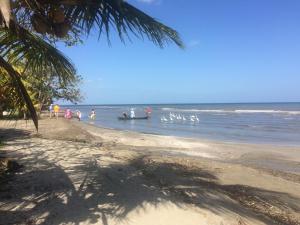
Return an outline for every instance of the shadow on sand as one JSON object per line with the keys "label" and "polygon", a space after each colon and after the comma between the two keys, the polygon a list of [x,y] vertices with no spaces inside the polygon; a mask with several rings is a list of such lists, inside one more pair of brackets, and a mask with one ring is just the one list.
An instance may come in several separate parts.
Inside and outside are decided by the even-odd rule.
{"label": "shadow on sand", "polygon": [[[40,146],[27,146],[31,148],[36,147],[41,151],[35,151],[28,155],[18,155],[21,163],[26,166],[24,170],[11,176],[6,183],[0,186],[0,224],[35,224],[38,217],[40,224],[77,224],[87,220],[89,224],[98,223],[108,225],[110,220],[126,222],[128,214],[136,209],[142,209],[147,205],[157,206],[166,202],[170,202],[180,207],[184,208],[189,205],[205,209],[218,215],[235,214],[245,218],[255,219],[270,224],[300,224],[281,213],[271,213],[271,208],[283,211],[290,209],[297,212],[300,208],[296,203],[300,200],[286,194],[240,185],[221,185],[214,174],[200,169],[192,169],[172,163],[155,162],[146,157],[140,157],[127,161],[117,161],[108,164],[103,158],[108,157],[103,153],[98,155],[93,158],[89,157],[76,156],[76,150],[71,157],[81,157],[80,161],[73,161],[72,166],[64,167],[64,161],[69,158],[49,158],[41,142]],[[56,147],[52,147],[49,151],[57,150],[58,152],[64,150],[64,146],[61,144]],[[82,148],[83,144],[79,144],[75,147]],[[241,220],[235,224],[244,224]],[[26,133],[17,133],[23,135],[27,137]]]}
{"label": "shadow on sand", "polygon": [[21,139],[29,138],[31,134],[29,131],[25,131],[25,130],[11,128],[7,129],[1,129],[0,127],[0,140],[3,141],[7,141]]}

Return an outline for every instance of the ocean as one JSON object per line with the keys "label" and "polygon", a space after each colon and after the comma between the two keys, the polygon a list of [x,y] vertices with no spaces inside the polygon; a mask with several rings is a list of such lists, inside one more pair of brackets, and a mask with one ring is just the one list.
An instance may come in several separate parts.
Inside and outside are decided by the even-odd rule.
{"label": "ocean", "polygon": [[[72,110],[80,110],[82,113],[82,122],[90,123],[98,126],[123,130],[128,130],[146,133],[177,136],[193,138],[200,138],[208,140],[245,143],[258,143],[295,146],[300,146],[300,103],[242,103],[230,104],[170,104],[136,105],[87,105],[63,106]],[[128,115],[131,108],[134,108],[136,116],[146,116],[144,111],[146,107],[151,107],[152,111],[151,118],[147,120],[141,120],[121,121],[116,118],[126,112]],[[89,120],[89,113],[93,108],[96,112],[96,120]]]}

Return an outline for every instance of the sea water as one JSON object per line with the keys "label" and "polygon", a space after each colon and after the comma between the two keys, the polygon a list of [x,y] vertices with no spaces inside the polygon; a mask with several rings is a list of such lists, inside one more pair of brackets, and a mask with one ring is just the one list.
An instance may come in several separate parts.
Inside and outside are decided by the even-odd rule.
{"label": "sea water", "polygon": [[[64,108],[79,109],[82,113],[82,121],[88,123],[103,127],[125,130],[164,135],[168,135],[231,142],[256,143],[260,143],[284,145],[295,145],[300,146],[300,103],[252,103],[242,104],[237,104],[160,104],[148,105],[88,105],[64,106]],[[136,116],[145,116],[145,107],[152,107],[151,119],[145,120],[135,120],[121,121],[117,119],[125,112],[129,115],[130,108],[134,108]],[[96,119],[92,121],[89,117],[89,113],[93,108],[96,112]]]}

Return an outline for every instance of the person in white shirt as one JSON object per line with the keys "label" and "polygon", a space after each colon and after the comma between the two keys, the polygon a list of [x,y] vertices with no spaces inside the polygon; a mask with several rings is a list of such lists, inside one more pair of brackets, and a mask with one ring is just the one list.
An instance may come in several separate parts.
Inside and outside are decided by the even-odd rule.
{"label": "person in white shirt", "polygon": [[93,108],[90,114],[90,119],[95,120],[96,116],[96,113],[94,109]]}
{"label": "person in white shirt", "polygon": [[81,117],[82,115],[80,111],[78,109],[76,113],[77,115],[78,121],[81,121]]}
{"label": "person in white shirt", "polygon": [[135,113],[133,108],[131,108],[130,112],[130,116],[131,118],[135,118]]}

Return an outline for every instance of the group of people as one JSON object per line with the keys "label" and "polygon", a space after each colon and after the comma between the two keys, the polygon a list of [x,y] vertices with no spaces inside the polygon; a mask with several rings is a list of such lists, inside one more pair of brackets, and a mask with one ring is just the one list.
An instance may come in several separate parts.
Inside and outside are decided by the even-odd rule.
{"label": "group of people", "polygon": [[[133,108],[131,108],[130,111],[130,118],[135,118],[135,112]],[[124,118],[128,118],[128,116],[126,112],[123,112],[123,114]]]}
{"label": "group of people", "polygon": [[[73,113],[70,109],[66,109],[64,115],[65,118],[68,119],[72,119],[73,115]],[[81,121],[82,114],[80,114],[82,113],[78,110],[75,111],[77,119],[80,121]]]}
{"label": "group of people", "polygon": [[[59,116],[59,114],[61,111],[60,106],[57,104],[51,104],[49,107],[49,115],[51,119],[53,116],[56,117],[57,120]],[[63,111],[64,113],[64,117],[67,119],[71,119],[73,116],[73,112],[69,109],[67,109]],[[130,111],[130,115],[128,116],[129,115],[125,112],[123,112],[123,116],[126,118],[134,118],[136,117],[135,112],[133,108],[131,108]],[[96,113],[94,109],[92,109],[89,115],[89,117],[91,120],[95,120],[96,118]],[[80,122],[83,114],[78,110],[75,111],[76,115],[76,117]],[[148,107],[145,110],[146,117],[150,117],[151,112],[152,114],[152,109]]]}
{"label": "group of people", "polygon": [[[134,118],[136,117],[135,112],[133,108],[131,108],[130,111],[130,117],[127,116],[129,115],[125,112],[123,112],[123,117],[126,118]],[[152,109],[149,107],[148,106],[145,110],[146,117],[150,117],[151,112],[152,114]]]}
{"label": "group of people", "polygon": [[[57,120],[59,116],[60,111],[61,113],[60,106],[57,104],[53,105],[52,103],[49,107],[49,117],[52,118],[54,116]],[[70,109],[66,109],[64,112],[64,118],[69,119],[71,119],[73,117],[73,113]],[[95,120],[96,118],[96,113],[94,109],[92,109],[90,114],[89,117],[90,119]],[[76,110],[75,112],[76,114],[76,118],[79,120],[77,121],[81,121],[82,115],[82,113],[78,110]]]}

